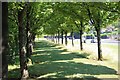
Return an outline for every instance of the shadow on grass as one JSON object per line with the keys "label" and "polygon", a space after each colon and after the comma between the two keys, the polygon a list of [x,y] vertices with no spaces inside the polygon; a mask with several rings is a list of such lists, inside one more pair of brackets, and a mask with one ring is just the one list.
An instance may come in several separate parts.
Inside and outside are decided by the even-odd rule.
{"label": "shadow on grass", "polygon": [[[44,62],[49,61],[47,62],[51,61],[55,61],[64,60],[62,61],[67,60],[73,60],[75,58],[87,58],[86,54],[80,54],[76,52],[71,52],[73,53],[68,52],[67,54],[59,54],[66,51],[62,50],[49,50],[47,51],[39,51],[33,56],[31,58],[34,64],[35,63]],[[69,54],[68,55],[68,53],[69,53]]]}
{"label": "shadow on grass", "polygon": [[18,68],[8,71],[8,78],[20,78],[20,70],[21,69]]}
{"label": "shadow on grass", "polygon": [[34,49],[38,48],[42,48],[53,47],[57,46],[59,44],[56,44],[50,43],[44,40],[39,41],[41,42],[35,42],[35,44]]}
{"label": "shadow on grass", "polygon": [[[37,42],[34,48],[36,51],[34,52],[32,58],[31,56],[33,63],[35,62],[36,63],[50,61],[66,60],[72,60],[74,58],[88,58],[86,57],[90,55],[85,53],[81,54],[78,52],[68,52],[67,49],[65,49],[61,50],[61,47],[57,47],[57,49],[56,46],[58,46],[58,45],[46,42],[47,41],[40,41],[42,42]],[[62,54],[62,53],[66,53],[67,54]]]}
{"label": "shadow on grass", "polygon": [[[46,41],[43,41],[35,43],[34,49],[36,50],[31,57],[31,58],[33,62],[34,63],[30,66],[28,68],[30,76],[30,78],[35,78],[39,77],[48,78],[64,78],[68,76],[73,77],[77,77],[73,75],[79,75],[80,78],[95,78],[90,80],[98,80],[97,78],[90,76],[85,77],[87,76],[85,76],[86,74],[93,75],[109,74],[113,75],[111,74],[116,74],[116,71],[115,70],[108,67],[99,65],[85,64],[80,62],[78,63],[71,61],[69,61],[74,59],[75,58],[79,58],[86,59],[88,58],[86,57],[90,55],[85,53],[72,52],[68,52],[67,49],[65,49],[61,50],[61,46],[60,49],[55,46],[59,46],[57,45],[53,44]],[[15,72],[13,73],[17,74],[18,69],[15,69],[15,70],[10,71],[10,73]],[[11,75],[14,76],[16,75]],[[82,73],[82,77],[81,75]]]}
{"label": "shadow on grass", "polygon": [[[70,62],[71,61],[67,62],[48,62],[41,64],[35,64],[29,67],[29,71],[31,75],[31,77],[35,76],[36,77],[45,76],[46,74],[46,77],[50,78],[52,77],[63,78],[67,76],[71,76],[79,74],[84,74],[82,75],[87,74],[94,75],[109,74],[116,74],[116,71],[113,69],[109,68],[105,66],[95,65],[80,63]],[[52,75],[47,75],[50,74]]]}

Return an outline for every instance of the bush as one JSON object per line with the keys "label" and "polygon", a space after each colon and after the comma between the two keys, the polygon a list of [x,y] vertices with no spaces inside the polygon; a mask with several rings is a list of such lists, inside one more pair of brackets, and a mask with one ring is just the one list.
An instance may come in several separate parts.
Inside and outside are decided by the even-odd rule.
{"label": "bush", "polygon": [[112,33],[108,33],[105,35],[110,36],[112,35]]}
{"label": "bush", "polygon": [[113,31],[112,34],[113,35],[117,35],[119,33],[117,31]]}

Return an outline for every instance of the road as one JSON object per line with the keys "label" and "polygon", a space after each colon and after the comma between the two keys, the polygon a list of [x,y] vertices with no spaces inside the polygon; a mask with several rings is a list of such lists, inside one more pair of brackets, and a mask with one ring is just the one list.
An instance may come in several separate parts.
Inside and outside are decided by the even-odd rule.
{"label": "road", "polygon": [[[109,44],[107,43],[111,44],[115,44],[115,45],[120,43],[120,41],[109,39],[101,39],[101,43],[104,44]],[[87,38],[86,43],[91,43],[91,40],[93,39],[88,39]],[[74,39],[75,41],[79,41],[79,39]],[[95,44],[97,42],[96,38],[95,40]]]}

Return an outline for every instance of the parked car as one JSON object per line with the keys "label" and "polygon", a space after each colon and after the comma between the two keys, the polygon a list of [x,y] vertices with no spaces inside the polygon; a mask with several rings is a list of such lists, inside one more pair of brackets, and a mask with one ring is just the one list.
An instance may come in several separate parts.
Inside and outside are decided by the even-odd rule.
{"label": "parked car", "polygon": [[81,42],[86,43],[86,37],[84,35],[82,38],[83,41]]}
{"label": "parked car", "polygon": [[96,43],[97,41],[97,37],[93,37],[93,40],[92,38],[91,43]]}

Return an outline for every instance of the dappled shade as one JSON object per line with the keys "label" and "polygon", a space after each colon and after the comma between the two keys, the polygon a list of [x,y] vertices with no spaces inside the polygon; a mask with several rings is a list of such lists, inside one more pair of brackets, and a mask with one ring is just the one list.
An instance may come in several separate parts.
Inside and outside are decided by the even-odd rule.
{"label": "dappled shade", "polygon": [[[55,45],[47,42],[46,41],[42,41],[38,43],[37,42],[37,46],[38,46],[39,45],[43,51],[39,51],[35,52],[34,53],[32,57],[33,63],[33,65],[29,67],[29,69],[32,77],[33,76],[37,76],[37,77],[47,74],[52,73],[56,73],[56,75],[48,76],[49,77],[64,77],[68,75],[79,74],[89,74],[93,75],[108,74],[116,74],[116,71],[113,69],[109,68],[105,66],[97,65],[86,64],[82,63],[77,63],[69,60],[73,60],[75,58],[85,58],[87,59],[88,54],[81,53],[75,52],[69,52],[70,53],[68,54],[60,54],[63,52],[68,52],[66,49],[62,49],[62,50],[55,47]],[[34,71],[37,73],[35,75],[31,73]],[[35,48],[35,49],[38,48],[38,47]],[[36,69],[39,68],[39,70]],[[65,61],[68,60],[70,61]],[[43,44],[44,42],[44,46]]]}
{"label": "dappled shade", "polygon": [[[31,78],[55,78],[53,77],[60,78],[64,78],[68,76],[71,76],[71,74],[74,78],[74,75],[79,75],[80,78],[92,78],[96,79],[92,76],[85,76],[88,75],[103,75],[101,74],[108,75],[115,75],[116,73],[116,71],[115,70],[105,66],[89,64],[85,64],[84,62],[77,62],[71,61],[75,58],[85,59],[89,59],[86,57],[90,55],[89,54],[76,52],[70,52],[66,49],[62,49],[62,47],[56,47],[60,45],[56,45],[52,43],[45,41],[39,41],[41,42],[36,42],[34,48],[35,51],[34,52],[32,56],[31,57],[33,64],[28,66],[29,73]],[[8,72],[12,75],[11,76],[17,75],[16,74],[18,75],[19,71],[19,69],[15,69],[11,71]],[[67,54],[62,54],[62,53],[66,53]],[[18,77],[19,77],[19,76],[15,76]],[[39,51],[38,49],[39,47]]]}

